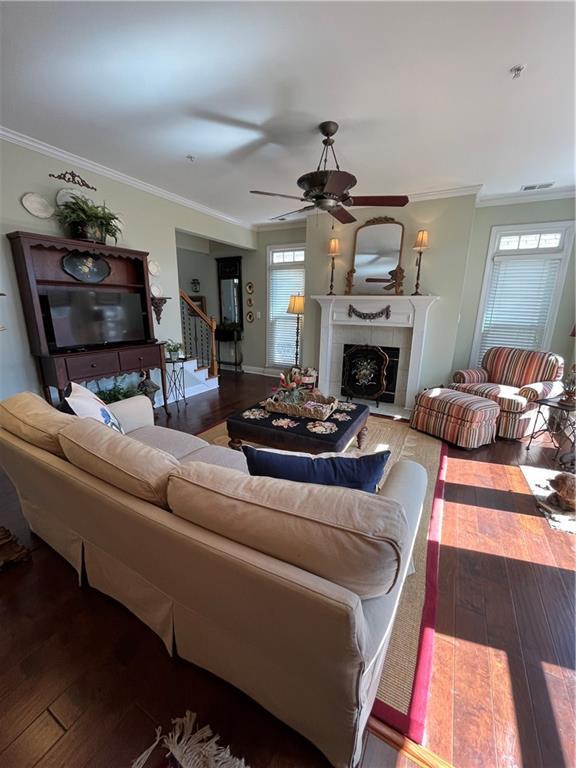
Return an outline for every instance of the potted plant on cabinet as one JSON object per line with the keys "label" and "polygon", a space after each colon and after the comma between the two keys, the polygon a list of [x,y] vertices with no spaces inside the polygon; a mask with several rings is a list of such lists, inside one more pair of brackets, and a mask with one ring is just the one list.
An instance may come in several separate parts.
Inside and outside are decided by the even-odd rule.
{"label": "potted plant on cabinet", "polygon": [[91,200],[81,195],[71,195],[69,199],[56,209],[55,216],[59,223],[66,228],[73,239],[90,240],[100,243],[106,243],[106,236],[113,237],[115,244],[121,232],[120,221],[119,217],[103,205],[98,205]]}

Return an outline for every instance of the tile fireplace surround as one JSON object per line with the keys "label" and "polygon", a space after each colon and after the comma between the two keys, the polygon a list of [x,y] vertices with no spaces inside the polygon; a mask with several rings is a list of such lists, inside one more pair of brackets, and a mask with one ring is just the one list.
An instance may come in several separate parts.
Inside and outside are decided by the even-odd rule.
{"label": "tile fireplace surround", "polygon": [[[319,296],[312,296],[321,306],[321,324],[319,366],[319,389],[323,392],[340,396],[344,344],[363,344],[399,347],[400,355],[395,401],[395,405],[411,409],[420,385],[421,369],[428,313],[437,296],[377,296],[373,295]],[[363,319],[348,313],[351,306],[360,313],[377,313],[390,305],[390,316],[371,319]]]}

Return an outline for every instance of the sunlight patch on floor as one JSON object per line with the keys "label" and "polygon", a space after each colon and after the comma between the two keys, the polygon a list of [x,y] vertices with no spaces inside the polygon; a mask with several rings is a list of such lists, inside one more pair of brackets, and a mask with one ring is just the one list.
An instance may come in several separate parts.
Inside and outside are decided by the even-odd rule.
{"label": "sunlight patch on floor", "polygon": [[500,464],[496,463],[455,458],[451,456],[449,460],[446,481],[481,488],[504,491],[518,490],[512,487],[512,478],[517,483],[523,479],[519,469],[515,466]]}

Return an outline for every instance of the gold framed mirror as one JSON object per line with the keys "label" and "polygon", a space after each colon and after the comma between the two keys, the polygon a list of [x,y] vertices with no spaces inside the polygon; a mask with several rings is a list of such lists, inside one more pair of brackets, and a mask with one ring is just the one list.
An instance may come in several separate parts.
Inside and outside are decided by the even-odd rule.
{"label": "gold framed mirror", "polygon": [[392,291],[397,295],[403,294],[404,271],[401,264],[404,235],[404,225],[391,217],[384,216],[370,219],[358,228],[355,233],[353,255],[353,264],[346,277],[346,294],[381,295],[385,291]]}

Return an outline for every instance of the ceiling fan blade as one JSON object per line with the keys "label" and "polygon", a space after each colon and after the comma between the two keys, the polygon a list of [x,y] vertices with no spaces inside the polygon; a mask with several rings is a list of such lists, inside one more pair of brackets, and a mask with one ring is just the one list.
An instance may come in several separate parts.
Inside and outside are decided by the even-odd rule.
{"label": "ceiling fan blade", "polygon": [[345,224],[352,223],[356,221],[355,217],[351,215],[349,211],[339,205],[338,207],[329,210],[328,212],[341,223]]}
{"label": "ceiling fan blade", "polygon": [[355,179],[351,175],[340,171],[328,171],[328,178],[323,190],[324,194],[333,195],[337,197],[341,195],[346,189],[350,188],[351,184],[351,179]]}
{"label": "ceiling fan blade", "polygon": [[226,155],[226,159],[230,162],[242,162],[246,160],[259,150],[267,146],[268,142],[265,138],[260,137],[231,151]]}
{"label": "ceiling fan blade", "polygon": [[360,196],[354,195],[350,197],[351,201],[348,205],[357,206],[381,206],[402,207],[409,203],[409,199],[406,195],[390,196]]}
{"label": "ceiling fan blade", "polygon": [[280,193],[274,193],[262,191],[254,190],[250,190],[250,194],[255,194],[274,197],[280,197],[289,199],[293,199],[303,201],[306,199],[299,196],[282,194]]}
{"label": "ceiling fan blade", "polygon": [[282,215],[270,218],[273,220],[283,219],[288,216],[299,213],[311,210],[312,210],[316,207],[314,205],[310,205],[297,210],[282,214]]}

